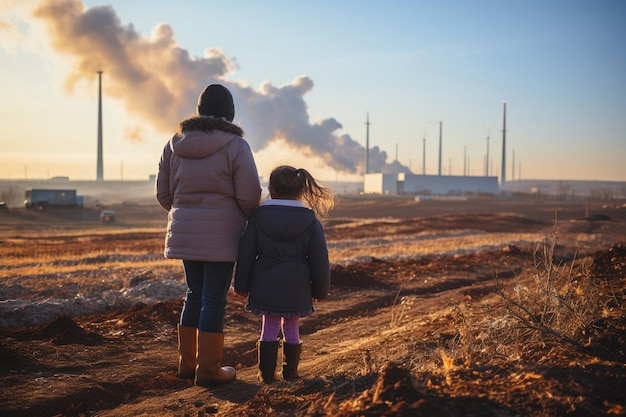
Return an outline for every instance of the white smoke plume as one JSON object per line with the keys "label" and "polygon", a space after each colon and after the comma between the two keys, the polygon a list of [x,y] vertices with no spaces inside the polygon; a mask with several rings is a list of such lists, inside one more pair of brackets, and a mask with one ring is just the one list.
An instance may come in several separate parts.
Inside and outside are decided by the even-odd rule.
{"label": "white smoke plume", "polygon": [[[343,126],[332,117],[314,123],[310,121],[304,96],[313,89],[313,81],[307,76],[296,77],[291,83],[278,87],[266,83],[256,89],[243,83],[229,81],[226,76],[238,70],[237,64],[217,48],[206,49],[203,57],[193,57],[176,42],[172,28],[166,24],[156,25],[149,39],[138,33],[131,24],[124,26],[111,6],[87,8],[81,0],[43,0],[33,10],[33,16],[44,23],[52,46],[56,52],[70,58],[72,63],[66,86],[71,92],[81,81],[93,85],[96,71],[103,71],[107,78],[103,86],[105,94],[122,102],[128,112],[138,116],[162,131],[172,132],[180,119],[193,115],[198,94],[207,84],[219,82],[228,87],[235,97],[237,119],[241,121],[248,141],[255,152],[261,150],[274,140],[283,140],[300,151],[321,157],[335,171],[355,174],[363,172],[365,148],[347,134],[339,135],[334,133]],[[407,168],[397,162],[388,165],[386,153],[375,147],[369,151],[370,172],[410,172]],[[134,127],[127,129],[131,140],[139,140],[142,133]]]}

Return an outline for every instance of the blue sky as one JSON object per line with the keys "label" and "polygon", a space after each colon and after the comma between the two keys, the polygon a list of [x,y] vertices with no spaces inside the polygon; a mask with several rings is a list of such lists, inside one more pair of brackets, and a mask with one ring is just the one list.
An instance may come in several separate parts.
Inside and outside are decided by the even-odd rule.
{"label": "blue sky", "polygon": [[357,180],[362,173],[366,138],[366,114],[370,120],[370,160],[375,169],[438,173],[439,120],[442,124],[442,172],[454,175],[484,175],[488,142],[490,175],[501,174],[503,100],[507,103],[506,179],[573,179],[626,181],[626,46],[626,1],[400,1],[383,3],[371,1],[311,2],[253,1],[90,1],[70,0],[0,1],[0,65],[2,69],[0,104],[0,178],[44,178],[69,174],[72,179],[96,179],[97,67],[103,69],[105,179],[143,179],[156,172],[158,157],[180,118],[193,114],[197,94],[209,82],[222,82],[234,91],[237,107],[236,122],[243,126],[263,176],[276,164],[289,163],[307,167],[324,180]]}

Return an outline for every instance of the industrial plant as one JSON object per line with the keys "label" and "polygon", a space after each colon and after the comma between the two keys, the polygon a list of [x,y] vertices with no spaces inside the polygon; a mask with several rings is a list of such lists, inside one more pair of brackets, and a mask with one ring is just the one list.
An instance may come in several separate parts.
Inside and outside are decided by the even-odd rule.
{"label": "industrial plant", "polygon": [[[465,195],[495,195],[504,190],[506,159],[506,101],[503,105],[502,152],[502,168],[501,181],[499,185],[497,176],[488,176],[488,169],[485,176],[464,176],[442,175],[442,146],[443,138],[441,121],[439,121],[439,142],[438,175],[415,174],[406,172],[392,173],[371,173],[369,167],[369,114],[367,115],[366,126],[365,175],[364,173],[363,194],[377,194],[388,195],[407,194],[427,196],[438,195],[456,196]],[[425,152],[423,165],[425,166]]]}
{"label": "industrial plant", "polygon": [[[417,200],[421,198],[506,198],[515,195],[526,195],[539,198],[577,199],[581,198],[601,200],[626,199],[626,182],[606,181],[542,180],[523,180],[519,178],[506,181],[506,126],[507,116],[506,102],[503,102],[501,176],[491,175],[488,167],[489,155],[489,133],[487,137],[487,150],[484,175],[444,175],[442,171],[443,122],[439,121],[439,140],[438,171],[437,175],[427,175],[425,171],[425,137],[422,174],[415,174],[395,161],[385,172],[372,172],[370,168],[370,125],[369,112],[366,116],[366,138],[363,182],[326,181],[326,185],[334,189],[337,194],[396,196],[401,195],[413,196]],[[45,180],[0,180],[0,202],[4,208],[20,206],[41,207],[61,204],[58,196],[71,195],[70,204],[78,207],[101,204],[114,204],[153,201],[155,176],[151,175],[143,181],[104,181],[103,168],[102,97],[102,71],[98,71],[98,117],[97,136],[96,181],[72,181],[67,177],[56,177]],[[513,151],[513,163],[516,156]],[[64,199],[62,204],[68,204]]]}
{"label": "industrial plant", "polygon": [[[523,180],[519,178],[506,181],[507,120],[506,100],[503,104],[501,172],[500,177],[490,175],[487,167],[483,176],[461,175],[442,175],[442,122],[439,120],[439,142],[438,175],[427,175],[424,169],[421,175],[408,172],[387,173],[371,172],[369,166],[369,113],[366,119],[366,135],[365,170],[362,193],[369,195],[413,195],[417,198],[466,197],[494,197],[505,198],[514,195],[525,195],[535,198],[576,199],[581,198],[599,200],[626,199],[626,182],[610,181],[545,180]],[[485,161],[489,161],[489,134],[487,140],[487,153]],[[425,148],[422,161],[425,168]],[[513,151],[513,167],[515,161]]]}

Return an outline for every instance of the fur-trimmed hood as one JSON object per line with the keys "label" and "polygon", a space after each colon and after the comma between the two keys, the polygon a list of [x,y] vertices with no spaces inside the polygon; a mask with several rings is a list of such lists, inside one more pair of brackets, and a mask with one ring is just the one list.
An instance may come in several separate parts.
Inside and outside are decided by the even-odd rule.
{"label": "fur-trimmed hood", "polygon": [[243,137],[244,133],[242,128],[224,119],[210,116],[192,116],[180,122],[178,127],[177,134],[181,135],[187,131],[203,131],[220,130],[235,134],[238,136]]}
{"label": "fur-trimmed hood", "polygon": [[213,154],[222,148],[234,138],[243,136],[243,130],[238,126],[224,119],[208,116],[194,116],[180,122],[177,132],[172,138],[170,142],[170,146],[173,153],[184,158],[201,159]]}

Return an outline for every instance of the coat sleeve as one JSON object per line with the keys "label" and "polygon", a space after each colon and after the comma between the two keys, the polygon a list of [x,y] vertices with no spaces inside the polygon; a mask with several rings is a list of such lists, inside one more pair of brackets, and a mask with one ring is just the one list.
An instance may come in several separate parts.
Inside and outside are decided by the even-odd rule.
{"label": "coat sleeve", "polygon": [[168,142],[165,146],[158,164],[158,172],[155,185],[156,198],[158,202],[164,209],[169,211],[173,203],[173,197],[170,193],[170,159],[172,152]]}
{"label": "coat sleeve", "polygon": [[330,286],[330,265],[326,240],[321,223],[316,219],[316,229],[311,238],[309,256],[308,260],[311,273],[312,297],[318,299],[323,299],[328,295]]}
{"label": "coat sleeve", "polygon": [[254,160],[253,155],[248,143],[243,139],[241,139],[242,144],[239,149],[234,162],[234,168],[233,175],[235,190],[235,197],[240,208],[247,220],[260,204],[261,194],[261,187],[257,168]]}
{"label": "coat sleeve", "polygon": [[236,291],[245,292],[249,292],[251,287],[252,275],[255,260],[256,260],[258,251],[257,248],[256,229],[254,219],[254,217],[249,221],[241,238],[239,247],[235,273],[234,285],[233,285]]}

